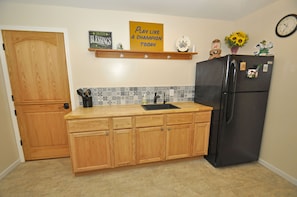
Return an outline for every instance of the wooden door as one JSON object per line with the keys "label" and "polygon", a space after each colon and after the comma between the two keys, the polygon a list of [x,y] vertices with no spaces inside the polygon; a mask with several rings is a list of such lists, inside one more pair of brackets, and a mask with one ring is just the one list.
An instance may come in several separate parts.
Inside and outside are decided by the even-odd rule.
{"label": "wooden door", "polygon": [[149,127],[147,128],[137,128],[136,131],[136,155],[137,163],[146,163],[160,161],[165,160],[165,132],[163,128],[164,127]]}
{"label": "wooden door", "polygon": [[129,116],[127,117],[116,117],[112,118],[113,136],[113,143],[114,161],[114,165],[115,167],[135,164],[135,135],[133,127],[133,118]]}
{"label": "wooden door", "polygon": [[135,163],[134,144],[134,139],[133,130],[131,129],[117,129],[119,130],[114,130],[113,136],[113,140],[114,160],[114,165],[115,167],[122,166],[131,165]]}
{"label": "wooden door", "polygon": [[199,112],[195,114],[195,126],[193,136],[193,156],[202,155],[207,155],[208,153],[209,138],[210,132],[210,131],[211,111],[202,111],[204,112]]}
{"label": "wooden door", "polygon": [[65,52],[64,39],[63,33],[43,32],[17,31],[3,30],[2,32],[10,80],[20,133],[22,140],[24,154],[26,160],[30,160],[61,157],[69,156],[68,142],[67,135],[66,126],[63,115],[71,111],[71,107],[68,80]]}
{"label": "wooden door", "polygon": [[71,152],[73,169],[74,172],[81,172],[99,169],[111,168],[111,159],[110,154],[111,156],[110,145],[110,138],[109,131],[91,131],[87,132],[70,133]]}
{"label": "wooden door", "polygon": [[209,122],[204,122],[206,123],[195,123],[195,126],[193,138],[193,154],[194,156],[199,155],[207,155],[208,153],[209,136],[210,124]]}
{"label": "wooden door", "polygon": [[191,124],[183,124],[185,125],[180,125],[168,126],[167,129],[167,133],[166,154],[166,159],[173,159],[189,157],[191,156],[191,145],[192,133],[193,129]]}

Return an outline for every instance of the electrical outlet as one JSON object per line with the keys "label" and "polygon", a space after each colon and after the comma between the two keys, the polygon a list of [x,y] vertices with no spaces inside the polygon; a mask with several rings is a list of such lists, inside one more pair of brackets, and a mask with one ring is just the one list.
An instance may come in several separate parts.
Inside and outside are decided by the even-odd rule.
{"label": "electrical outlet", "polygon": [[174,96],[174,89],[170,89],[169,92],[169,96]]}

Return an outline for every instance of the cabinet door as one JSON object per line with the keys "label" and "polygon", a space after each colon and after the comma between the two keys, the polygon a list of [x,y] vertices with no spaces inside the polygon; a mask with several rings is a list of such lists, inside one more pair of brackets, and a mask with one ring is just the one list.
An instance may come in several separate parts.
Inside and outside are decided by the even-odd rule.
{"label": "cabinet door", "polygon": [[99,169],[107,168],[111,168],[110,147],[110,138],[109,131],[94,131],[90,132],[70,133],[71,152],[71,156],[73,168],[73,172],[80,172]]}
{"label": "cabinet door", "polygon": [[114,130],[114,136],[113,134],[114,140],[113,138],[114,157],[115,167],[129,165],[131,165],[135,163],[135,156],[134,151],[135,153],[134,143],[134,139],[133,130],[131,129],[123,129],[119,130]]}
{"label": "cabinet door", "polygon": [[137,159],[137,163],[144,163],[160,161],[165,159],[165,132],[163,128],[164,127],[150,127],[146,128],[137,128],[136,131],[136,148],[137,150],[136,155]]}
{"label": "cabinet door", "polygon": [[166,159],[174,159],[187,157],[191,156],[191,147],[192,131],[193,129],[191,124],[185,124],[183,125],[168,126],[167,128],[167,132],[166,155]]}
{"label": "cabinet door", "polygon": [[208,153],[208,149],[209,137],[210,123],[208,122],[204,122],[206,123],[195,123],[195,126],[193,140],[193,154],[194,156],[199,155],[207,155]]}

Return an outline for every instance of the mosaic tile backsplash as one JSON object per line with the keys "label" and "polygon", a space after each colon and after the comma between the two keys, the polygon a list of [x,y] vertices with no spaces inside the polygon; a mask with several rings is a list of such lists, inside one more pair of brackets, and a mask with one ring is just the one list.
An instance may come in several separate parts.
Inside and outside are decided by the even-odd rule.
{"label": "mosaic tile backsplash", "polygon": [[[194,97],[194,86],[165,86],[161,87],[117,87],[89,88],[91,90],[91,94],[93,102],[93,106],[106,105],[110,105],[133,104],[142,104],[143,95],[145,95],[147,103],[149,104],[153,103],[155,93],[161,97],[157,99],[157,103],[162,103],[164,100],[164,92],[165,94],[165,98],[166,102],[174,102],[193,101]],[[169,92],[170,88],[174,90],[174,96],[169,96]],[[80,103],[82,107],[82,98],[78,94]],[[81,89],[86,90],[87,88],[83,88]]]}

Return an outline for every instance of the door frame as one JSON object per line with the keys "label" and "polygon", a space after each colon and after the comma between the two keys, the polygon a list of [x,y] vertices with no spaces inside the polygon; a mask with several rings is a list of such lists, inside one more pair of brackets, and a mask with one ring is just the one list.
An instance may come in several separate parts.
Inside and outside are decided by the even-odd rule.
{"label": "door frame", "polygon": [[[63,33],[64,37],[65,50],[66,58],[66,63],[68,75],[68,81],[69,87],[70,97],[72,108],[73,111],[76,107],[74,104],[75,103],[74,90],[72,76],[71,64],[70,60],[69,39],[68,32],[66,28],[43,27],[38,27],[16,26],[1,26],[0,24],[0,40],[1,46],[3,42],[2,35],[2,30],[10,30],[29,31],[50,32],[54,32]],[[14,113],[15,108],[11,97],[12,93],[9,76],[8,68],[6,59],[5,52],[4,50],[0,49],[0,55],[1,65],[4,77],[4,81],[6,89],[7,97],[9,105],[11,119],[18,151],[20,161],[25,163],[25,160],[22,146],[20,143],[21,138],[19,129],[17,119]]]}

